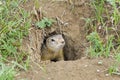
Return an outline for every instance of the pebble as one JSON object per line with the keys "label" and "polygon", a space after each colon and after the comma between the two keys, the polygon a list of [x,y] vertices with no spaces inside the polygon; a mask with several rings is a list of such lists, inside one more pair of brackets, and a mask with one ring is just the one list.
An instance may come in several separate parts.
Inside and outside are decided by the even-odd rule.
{"label": "pebble", "polygon": [[101,61],[99,61],[98,64],[101,65],[104,63]]}
{"label": "pebble", "polygon": [[109,76],[109,74],[105,74],[105,76]]}
{"label": "pebble", "polygon": [[99,68],[98,70],[97,68],[97,72],[100,72]]}
{"label": "pebble", "polygon": [[88,67],[88,65],[85,65],[85,67]]}

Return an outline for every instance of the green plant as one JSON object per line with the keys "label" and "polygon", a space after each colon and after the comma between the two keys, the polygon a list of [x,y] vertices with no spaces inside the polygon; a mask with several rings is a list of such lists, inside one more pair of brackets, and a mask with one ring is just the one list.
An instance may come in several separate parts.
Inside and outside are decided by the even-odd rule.
{"label": "green plant", "polygon": [[111,66],[110,67],[108,70],[109,74],[120,74],[118,71],[120,70],[118,69],[120,64],[120,53],[116,53],[115,58],[114,56],[115,60],[115,63]]}
{"label": "green plant", "polygon": [[89,33],[91,34],[87,36],[87,38],[90,42],[91,46],[90,45],[90,50],[89,50],[91,58],[92,57],[96,57],[97,55],[97,57],[102,55],[102,54],[104,50],[103,46],[102,41],[99,36],[97,32],[91,32],[93,33]]}
{"label": "green plant", "polygon": [[16,66],[12,65],[14,66],[8,66],[1,62],[0,63],[0,80],[14,80],[14,76],[16,72],[15,73],[14,67]]}
{"label": "green plant", "polygon": [[93,0],[92,3],[92,5],[95,10],[96,19],[98,22],[99,23],[103,23],[103,14],[105,10],[104,5],[105,1],[104,3],[104,0]]}
{"label": "green plant", "polygon": [[112,37],[114,36],[109,36],[107,41],[105,42],[107,43],[103,43],[103,41],[99,36],[97,32],[91,32],[93,33],[89,33],[91,34],[87,36],[87,38],[90,42],[90,44],[89,53],[91,57],[96,57],[103,56],[108,57],[110,54],[110,52],[113,46],[112,42],[114,38]]}
{"label": "green plant", "polygon": [[[29,67],[29,55],[23,51],[21,50],[20,49],[22,42],[24,37],[28,35],[29,29],[31,25],[31,22],[30,13],[26,11],[22,8],[19,5],[24,2],[26,2],[26,0],[8,0],[4,1],[0,1],[1,2],[0,7],[0,25],[1,23],[0,28],[0,51],[1,59],[4,61],[9,58],[9,59],[15,61],[13,62],[17,64],[14,66],[21,68],[25,70]],[[6,61],[9,63],[12,63],[8,61],[10,60],[8,60]]]}
{"label": "green plant", "polygon": [[113,74],[120,75],[119,69],[120,61],[120,53],[116,53],[115,58],[114,56],[115,60],[115,63],[111,66],[109,67],[108,72],[108,73],[112,75]]}
{"label": "green plant", "polygon": [[111,51],[112,51],[113,45],[114,36],[112,35],[113,36],[108,36],[108,38],[106,44],[104,46],[104,56],[107,57],[109,56]]}
{"label": "green plant", "polygon": [[[116,31],[118,30],[116,30],[119,25],[120,20],[119,7],[118,9],[117,5],[120,5],[120,1],[118,0],[95,0],[91,1],[91,4],[94,9],[94,12],[96,16],[94,18],[92,22],[87,23],[87,20],[86,23],[91,25],[88,27],[89,31],[93,33],[96,32],[98,35],[98,32],[100,36],[103,36],[103,38],[106,38],[108,39],[104,40],[106,39],[103,40],[100,38],[99,39],[97,38],[92,37],[91,33],[90,36],[91,34],[91,38],[95,39],[94,41],[88,40],[91,42],[92,42],[91,48],[90,46],[90,51],[92,51],[91,55],[92,53],[92,55],[97,53],[93,53],[95,52],[101,52],[97,54],[100,55],[101,53],[105,56],[107,57],[110,53],[112,47],[114,47],[113,42],[114,40],[118,42],[117,44],[119,44],[119,32]],[[112,34],[108,34],[111,33],[112,30],[113,32],[114,30],[115,34],[113,34],[113,36],[109,36]],[[106,6],[111,5],[111,8]],[[102,33],[105,33],[105,35],[102,35]],[[90,37],[89,34],[88,37]],[[115,37],[116,35],[117,37],[117,38]],[[93,45],[94,42],[95,45]],[[100,51],[97,50],[99,49]],[[105,40],[105,43],[104,42],[104,41]]]}
{"label": "green plant", "polygon": [[[30,13],[26,11],[22,8],[19,5],[27,0],[4,0],[6,1],[2,0],[4,1],[0,1],[0,80],[14,80],[14,75],[16,74],[16,70],[17,68],[25,70],[27,70],[29,66],[29,55],[23,51],[21,50],[20,49],[22,42],[23,38],[28,35],[28,32],[31,24]],[[8,66],[7,63],[10,64]],[[6,63],[3,62],[8,62]]]}
{"label": "green plant", "polygon": [[[119,24],[120,20],[120,18],[119,9],[117,5],[120,5],[120,1],[118,0],[95,0],[91,1],[91,4],[94,9],[95,16],[95,20],[97,23],[95,25],[97,30],[100,26],[104,29],[107,28],[105,27],[111,28],[112,25],[112,30],[113,29],[116,29]],[[106,7],[110,5],[111,5],[111,7]],[[110,25],[108,24],[112,24]],[[105,26],[106,25],[108,26]]]}
{"label": "green plant", "polygon": [[41,28],[50,27],[53,23],[54,21],[55,23],[55,20],[46,18],[45,16],[41,21],[36,22],[36,26],[39,28]]}
{"label": "green plant", "polygon": [[114,65],[112,67],[111,65],[108,69],[108,73],[111,75],[115,73],[117,73],[118,69],[118,66]]}
{"label": "green plant", "polygon": [[[117,25],[118,24],[119,24],[120,19],[119,8],[117,6],[118,3],[120,6],[120,1],[118,0],[119,1],[115,0],[107,0],[107,2],[108,2],[112,5],[113,9],[112,16],[111,15],[113,22],[113,26],[116,27]],[[117,4],[116,5],[116,3],[117,3]]]}
{"label": "green plant", "polygon": [[[14,0],[10,2],[9,1],[2,5],[4,9],[0,14],[0,25],[1,23],[0,28],[0,44],[1,44],[0,48],[0,52],[2,56],[6,57],[11,56],[15,56],[17,54],[17,50],[21,45],[23,37],[27,35],[28,33],[28,28],[29,30],[31,20],[27,18],[31,15],[29,13],[22,9],[23,8],[18,7],[19,4],[15,1]],[[15,3],[17,4],[12,4]]]}

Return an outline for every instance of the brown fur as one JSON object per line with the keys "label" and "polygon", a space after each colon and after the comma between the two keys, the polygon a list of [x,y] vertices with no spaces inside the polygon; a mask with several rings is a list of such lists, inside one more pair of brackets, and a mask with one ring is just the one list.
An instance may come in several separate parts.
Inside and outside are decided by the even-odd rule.
{"label": "brown fur", "polygon": [[[42,53],[41,60],[46,61],[44,60],[48,60],[55,61],[64,60],[64,57],[63,48],[65,44],[65,42],[62,36],[63,35],[55,35],[50,37],[46,40],[46,44],[45,44],[42,49]],[[57,45],[61,45],[63,47],[58,47],[56,50]],[[53,43],[52,43],[51,39],[54,39],[54,41],[52,41],[56,43]],[[51,45],[52,45],[52,46],[51,47]],[[54,48],[55,48],[55,49],[54,50]]]}

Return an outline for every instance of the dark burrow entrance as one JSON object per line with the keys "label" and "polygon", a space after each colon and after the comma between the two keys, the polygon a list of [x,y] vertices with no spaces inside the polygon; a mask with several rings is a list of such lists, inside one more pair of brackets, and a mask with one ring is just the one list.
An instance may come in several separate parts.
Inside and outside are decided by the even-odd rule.
{"label": "dark burrow entrance", "polygon": [[[64,55],[64,59],[65,61],[72,60],[76,60],[81,58],[84,54],[84,48],[85,50],[83,42],[84,40],[79,38],[81,38],[81,37],[78,29],[74,29],[77,31],[72,31],[73,29],[73,27],[70,27],[62,28],[61,32],[57,27],[50,27],[52,28],[48,28],[44,30],[43,39],[42,46],[41,47],[41,51],[43,47],[46,43],[46,39],[51,36],[58,34],[61,34],[63,37],[65,41],[65,45],[63,49]],[[56,59],[55,59],[51,61],[56,61]]]}

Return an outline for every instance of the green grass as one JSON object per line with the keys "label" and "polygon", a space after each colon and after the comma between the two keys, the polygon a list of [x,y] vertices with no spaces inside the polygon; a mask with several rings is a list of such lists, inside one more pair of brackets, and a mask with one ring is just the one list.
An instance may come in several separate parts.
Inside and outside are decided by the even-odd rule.
{"label": "green grass", "polygon": [[[95,11],[96,19],[96,20],[98,23],[99,24],[103,25],[105,22],[104,17],[108,17],[106,18],[111,19],[111,23],[113,21],[112,25],[113,24],[112,26],[116,27],[120,20],[120,16],[119,11],[117,5],[118,3],[120,6],[120,1],[118,0],[119,1],[115,0],[93,0],[91,3],[91,4]],[[109,5],[108,4],[112,6],[111,9],[111,13],[110,11],[109,13],[110,9],[107,8],[109,7],[105,7],[105,5]]]}
{"label": "green grass", "polygon": [[[119,11],[117,5],[118,3],[120,6],[120,1],[118,0],[119,1],[115,0],[106,0],[112,5],[113,9],[113,12],[111,17],[114,22],[113,21],[113,26],[116,27],[117,25],[118,23],[119,25],[120,17]],[[117,4],[116,5],[116,3],[117,3]]]}
{"label": "green grass", "polygon": [[[20,6],[20,4],[23,4],[27,2],[29,0],[4,0],[0,1],[0,70],[1,68],[0,80],[14,80],[15,71],[18,70],[27,70],[29,67],[29,54],[21,50],[21,47],[24,36],[25,38],[28,35],[29,29],[31,26],[31,17],[32,19],[30,12],[26,11],[25,9]],[[36,24],[37,27],[40,28],[50,27],[54,21],[55,20],[49,19],[44,17],[41,21],[37,21]],[[36,7],[38,10],[38,0],[35,0]],[[10,65],[6,66],[7,64],[11,64]]]}
{"label": "green grass", "polygon": [[91,45],[89,51],[90,57],[95,57],[102,56],[104,50],[103,46],[102,41],[99,36],[97,32],[92,32],[91,34],[87,36],[87,38],[90,42]]}
{"label": "green grass", "polygon": [[41,29],[48,27],[52,27],[50,26],[54,23],[52,22],[55,22],[55,20],[46,18],[45,16],[41,21],[37,21],[36,24],[37,29],[38,28],[43,28]]}
{"label": "green grass", "polygon": [[[0,48],[0,52],[3,57],[5,57],[12,56],[16,58],[17,61],[17,52],[18,52],[17,50],[21,45],[23,37],[27,35],[28,33],[28,28],[29,30],[31,20],[28,17],[31,15],[23,9],[17,6],[19,5],[16,3],[20,3],[18,2],[17,2],[13,0],[14,1],[6,1],[6,3],[2,4],[3,10],[0,14],[0,25],[1,23],[0,28],[0,44],[1,44]],[[15,4],[13,4],[14,2]]]}
{"label": "green grass", "polygon": [[103,18],[101,17],[103,14],[105,10],[104,5],[104,0],[93,0],[92,3],[93,8],[95,8],[95,13],[96,19],[98,22],[99,23],[103,23]]}
{"label": "green grass", "polygon": [[[25,52],[20,49],[20,48],[22,44],[23,38],[28,35],[29,27],[30,29],[31,23],[30,12],[28,12],[21,7],[20,8],[20,4],[24,4],[22,3],[27,2],[27,0],[4,0],[0,1],[0,60],[1,58],[0,65],[1,68],[0,73],[1,71],[0,76],[0,80],[14,80],[15,70],[16,69],[20,69],[27,70],[29,66],[29,57],[28,53]],[[10,66],[5,66],[8,65],[4,62],[7,62],[9,64],[14,64]]]}
{"label": "green grass", "polygon": [[107,41],[105,44],[104,41],[103,42],[102,38],[100,38],[99,34],[96,32],[91,32],[93,33],[89,33],[91,34],[87,36],[87,38],[90,42],[90,46],[89,51],[90,57],[102,57],[100,56],[109,57],[110,56],[110,52],[113,46],[113,44],[112,43],[114,38],[112,37],[114,36],[109,36]]}
{"label": "green grass", "polygon": [[14,69],[15,66],[14,65],[12,66],[8,66],[1,62],[0,63],[0,80],[14,80],[14,78],[16,71]]}
{"label": "green grass", "polygon": [[108,71],[110,74],[117,73],[118,67],[120,65],[119,61],[120,63],[120,44],[119,46],[120,42],[120,37],[119,37],[120,35],[119,30],[116,29],[119,27],[120,19],[120,17],[118,5],[120,5],[120,0],[95,0],[91,1],[91,6],[93,7],[94,11],[95,17],[89,18],[90,19],[85,19],[86,23],[87,37],[88,42],[89,40],[90,46],[88,49],[88,56],[93,57],[106,57],[106,58],[112,55],[116,61],[113,65],[111,65],[109,69],[108,70]]}
{"label": "green grass", "polygon": [[116,53],[114,57],[116,61],[115,62],[114,64],[109,67],[108,72],[109,74],[113,74],[120,75],[119,68],[118,70],[120,63],[120,53]]}
{"label": "green grass", "polygon": [[[116,47],[113,44],[114,41],[116,41],[116,45],[120,45],[119,44],[119,39],[120,41],[119,35],[120,35],[118,31],[116,29],[119,27],[120,17],[119,11],[117,5],[118,3],[120,6],[120,1],[118,0],[95,0],[91,1],[91,4],[94,10],[94,12],[96,16],[93,19],[93,17],[88,19],[84,19],[86,22],[86,30],[89,30],[87,34],[88,34],[87,38],[90,42],[91,43],[92,43],[90,47],[91,51],[97,52],[94,54],[97,54],[98,52],[98,55],[105,53],[104,52],[108,54],[105,56],[108,56],[111,51],[111,48]],[[105,7],[107,5],[111,5],[111,8]],[[113,33],[111,37],[111,32],[114,32],[114,35]],[[99,53],[100,52],[101,52],[103,53]],[[118,47],[120,46],[116,46]]]}

